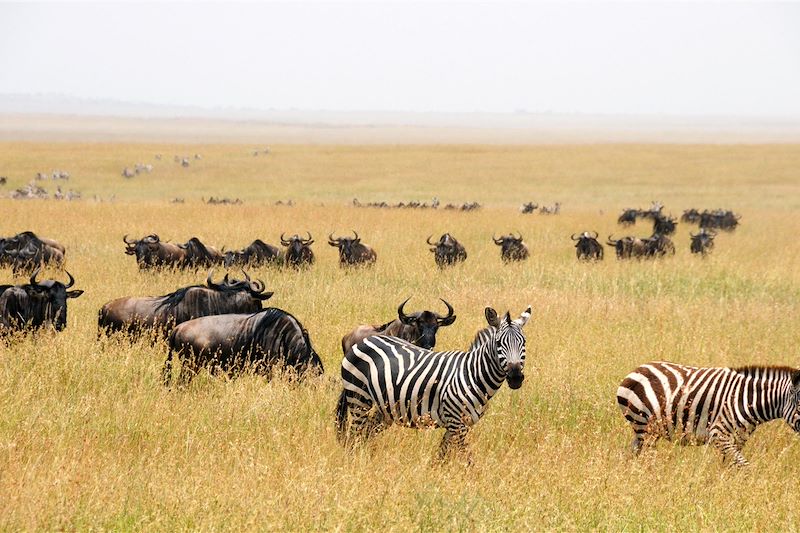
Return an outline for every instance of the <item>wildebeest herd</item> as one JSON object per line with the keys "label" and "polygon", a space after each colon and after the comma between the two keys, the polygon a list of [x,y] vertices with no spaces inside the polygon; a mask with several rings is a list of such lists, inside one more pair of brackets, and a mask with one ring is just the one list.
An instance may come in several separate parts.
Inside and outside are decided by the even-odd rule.
{"label": "wildebeest herd", "polygon": [[[251,279],[244,268],[274,264],[296,268],[313,264],[312,235],[279,237],[284,250],[257,239],[241,250],[220,251],[194,237],[183,243],[164,242],[155,233],[136,240],[124,235],[125,253],[134,256],[140,269],[210,269],[203,285],[184,286],[167,295],[117,298],[103,305],[98,314],[99,335],[123,334],[130,340],[144,335],[156,342],[166,342],[168,353],[161,372],[165,386],[183,386],[202,370],[234,377],[246,372],[269,376],[276,370],[300,377],[323,372],[323,363],[301,321],[285,310],[262,306],[272,295],[263,281]],[[485,308],[486,324],[466,350],[435,352],[437,330],[456,322],[455,308],[442,298],[447,314],[427,310],[406,312],[407,299],[398,305],[396,318],[359,325],[342,337],[342,389],[335,412],[338,437],[346,445],[368,438],[393,422],[412,427],[440,427],[446,430],[438,453],[443,459],[453,451],[465,451],[465,435],[482,416],[491,397],[507,382],[513,390],[523,385],[526,350],[522,329],[532,316],[530,306],[517,318]],[[678,438],[681,442],[714,443],[736,466],[748,464],[740,452],[747,436],[762,422],[781,417],[800,433],[800,370],[782,367],[698,368],[666,363],[649,363],[629,374],[618,388],[617,403],[634,430],[633,450],[637,452],[659,437]],[[62,331],[67,325],[67,301],[84,293],[73,289],[74,277],[66,270],[67,282],[37,279],[42,265],[64,266],[65,247],[28,231],[0,240],[0,262],[17,272],[32,272],[28,284],[0,285],[0,336],[46,328]],[[653,234],[645,239],[631,236],[607,240],[619,259],[657,257],[676,253],[668,234],[675,234],[677,220],[662,214],[663,205],[656,203],[648,210],[624,210],[618,223],[631,226],[639,219],[653,219]],[[681,221],[702,224],[699,233],[690,233],[690,252],[705,255],[713,248],[715,228],[732,231],[740,218],[729,211],[687,211]],[[336,249],[341,267],[375,264],[378,254],[353,230],[353,237],[328,235],[328,244]],[[440,269],[467,260],[466,248],[447,232],[436,241],[426,240]],[[505,263],[526,260],[531,254],[521,235],[491,236]],[[604,252],[596,231],[571,234],[578,260],[603,260]],[[215,283],[213,267],[240,268],[241,280],[227,275]],[[733,412],[725,407],[748,397],[749,407]],[[180,375],[173,377],[173,364],[180,362]]]}

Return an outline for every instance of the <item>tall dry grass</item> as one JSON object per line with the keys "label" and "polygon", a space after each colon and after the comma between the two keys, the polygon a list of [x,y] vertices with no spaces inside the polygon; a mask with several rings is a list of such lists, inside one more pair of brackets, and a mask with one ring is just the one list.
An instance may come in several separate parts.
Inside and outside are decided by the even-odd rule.
{"label": "tall dry grass", "polygon": [[[0,345],[0,525],[1,529],[228,530],[299,530],[782,529],[797,528],[800,493],[793,474],[800,457],[800,439],[782,422],[758,430],[744,452],[754,465],[743,472],[724,468],[714,450],[663,445],[635,460],[627,453],[631,432],[615,407],[615,389],[623,376],[642,361],[664,359],[701,365],[798,364],[797,340],[800,252],[794,244],[800,225],[800,148],[794,146],[343,147],[277,146],[269,157],[253,157],[251,146],[90,145],[9,143],[0,145],[0,171],[15,188],[42,171],[58,168],[72,173],[68,187],[82,190],[87,200],[74,202],[0,200],[2,235],[30,229],[66,244],[68,268],[86,294],[70,303],[67,330],[57,335],[45,333]],[[292,312],[304,323],[327,368],[324,377],[300,384],[249,376],[231,382],[202,376],[183,392],[167,391],[159,383],[164,346],[96,337],[96,312],[104,302],[122,295],[162,294],[205,278],[205,272],[139,273],[132,258],[123,254],[122,235],[154,233],[179,242],[195,235],[212,244],[238,248],[258,237],[277,244],[279,233],[309,230],[316,238],[317,263],[308,271],[256,270],[275,295],[268,303]],[[440,348],[466,347],[481,325],[484,305],[518,313],[530,302],[535,314],[528,326],[528,376],[518,392],[503,388],[470,436],[476,464],[432,464],[442,432],[393,429],[351,453],[340,448],[333,432],[333,409],[339,389],[340,337],[356,324],[390,320],[398,303],[410,295],[412,308],[441,308],[440,296],[453,303],[459,319],[437,336]],[[676,216],[686,207],[728,207],[744,215],[736,233],[719,235],[714,253],[706,261],[688,254],[688,226],[679,224],[676,256],[659,262],[617,262],[609,248],[602,264],[577,263],[569,234],[584,230],[625,234],[614,222],[621,207],[646,205],[661,199]],[[372,269],[342,272],[324,236],[353,228],[378,250],[378,264]],[[349,201],[429,199],[435,195],[445,203],[478,200],[487,206],[475,213],[355,209]],[[465,244],[470,256],[464,265],[438,272],[423,240],[448,230]],[[532,249],[532,259],[520,265],[502,265],[490,234],[521,231]],[[518,205],[528,200],[563,203],[560,216],[519,215]],[[139,161],[155,163],[155,172],[124,181],[120,169]],[[207,206],[201,196],[242,197],[243,206]],[[173,153],[203,155],[186,170],[171,161]],[[274,200],[294,198],[296,207],[273,207]],[[631,232],[645,236],[650,228],[640,222]],[[172,197],[185,197],[186,204],[169,204]]]}

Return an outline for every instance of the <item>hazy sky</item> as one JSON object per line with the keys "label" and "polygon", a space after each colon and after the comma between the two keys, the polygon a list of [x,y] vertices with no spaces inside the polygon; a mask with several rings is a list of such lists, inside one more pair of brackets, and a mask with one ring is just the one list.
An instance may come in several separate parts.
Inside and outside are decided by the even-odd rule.
{"label": "hazy sky", "polygon": [[800,117],[800,4],[592,3],[382,3],[375,3],[105,4],[0,4],[0,94],[53,93],[88,98],[210,107],[241,107],[314,110],[511,111],[649,114],[707,114]]}

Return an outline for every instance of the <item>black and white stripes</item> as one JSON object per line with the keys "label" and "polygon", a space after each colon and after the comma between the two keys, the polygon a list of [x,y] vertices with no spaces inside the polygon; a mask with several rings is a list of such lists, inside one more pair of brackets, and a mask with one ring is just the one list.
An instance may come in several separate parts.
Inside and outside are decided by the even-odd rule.
{"label": "black and white stripes", "polygon": [[632,444],[633,449],[637,454],[645,443],[661,437],[677,439],[686,444],[698,444],[711,443],[738,467],[749,464],[742,454],[742,449],[747,439],[759,424],[782,417],[795,431],[800,432],[800,370],[786,367],[700,368],[664,362],[655,362],[640,366],[624,379],[617,390],[617,401],[625,417],[631,424],[635,434]]}
{"label": "black and white stripes", "polygon": [[440,447],[440,457],[444,457],[453,448],[463,448],[467,432],[482,416],[489,401],[506,380],[513,389],[519,388],[524,378],[525,340],[522,329],[530,317],[531,309],[529,306],[518,319],[512,321],[508,313],[500,320],[493,309],[486,308],[488,327],[480,332],[468,351],[431,352],[394,337],[382,336],[370,337],[353,346],[344,357],[342,364],[343,388],[337,410],[338,434],[342,440],[358,437],[366,438],[391,424],[400,424],[412,427],[444,427],[446,431]]}

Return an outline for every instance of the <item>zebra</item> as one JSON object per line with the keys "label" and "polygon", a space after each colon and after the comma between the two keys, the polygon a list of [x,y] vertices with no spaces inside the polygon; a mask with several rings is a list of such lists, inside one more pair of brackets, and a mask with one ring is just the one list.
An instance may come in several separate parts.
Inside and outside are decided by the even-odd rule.
{"label": "zebra", "polygon": [[470,428],[481,418],[489,401],[506,380],[512,389],[520,388],[524,379],[525,339],[522,329],[532,315],[529,305],[519,318],[512,320],[508,312],[500,319],[496,311],[490,307],[485,308],[485,316],[489,326],[478,333],[468,351],[436,352],[418,347],[399,338],[381,335],[366,338],[351,348],[344,357],[341,370],[343,385],[336,411],[337,435],[344,444],[351,443],[353,437],[368,438],[394,423],[414,428],[441,427],[446,430],[439,449],[439,459],[443,460],[454,450],[466,451],[465,438]]}
{"label": "zebra", "polygon": [[650,444],[659,438],[678,439],[681,444],[713,444],[721,453],[724,460],[730,460],[735,466],[743,467],[749,464],[742,454],[742,449],[748,438],[759,424],[782,417],[795,431],[800,433],[800,370],[788,367],[751,366],[736,368],[700,368],[665,362],[653,362],[641,366],[626,376],[617,390],[617,401],[623,415],[633,427],[634,437],[631,445],[634,453],[638,454],[646,444]]}

